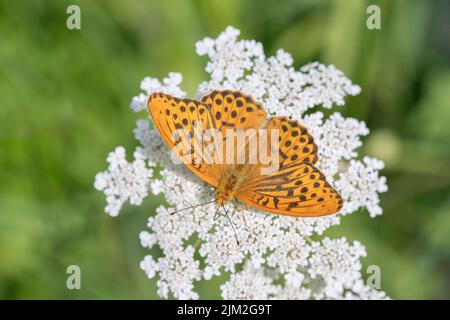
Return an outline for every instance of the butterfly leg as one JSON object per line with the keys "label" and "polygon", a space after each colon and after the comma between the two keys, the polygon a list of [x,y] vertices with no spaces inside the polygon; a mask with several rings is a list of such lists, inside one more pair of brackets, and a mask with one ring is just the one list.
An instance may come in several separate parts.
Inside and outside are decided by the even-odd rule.
{"label": "butterfly leg", "polygon": [[224,205],[222,203],[222,207],[229,222],[231,226],[235,236],[237,245],[239,246],[240,244],[239,239],[238,241],[237,233],[236,233],[234,225],[230,218],[226,209]]}
{"label": "butterfly leg", "polygon": [[[240,204],[235,202],[233,202],[233,204],[235,208],[236,209],[242,211],[244,210]],[[241,215],[243,216],[243,220],[246,228],[248,229],[248,226],[247,221],[245,215],[246,214]]]}
{"label": "butterfly leg", "polygon": [[246,219],[245,214],[243,214],[243,220],[246,228],[248,228],[247,220]]}
{"label": "butterfly leg", "polygon": [[220,207],[218,207],[215,214],[213,218],[214,221],[216,221],[220,215]]}

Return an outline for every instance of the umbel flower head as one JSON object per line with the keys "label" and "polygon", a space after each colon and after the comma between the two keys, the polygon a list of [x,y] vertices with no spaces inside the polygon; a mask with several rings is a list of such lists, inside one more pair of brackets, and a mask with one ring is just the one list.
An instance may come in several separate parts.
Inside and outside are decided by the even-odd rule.
{"label": "umbel flower head", "polygon": [[[297,70],[292,66],[293,60],[290,54],[280,49],[275,56],[267,57],[264,53],[262,44],[252,40],[238,40],[239,30],[229,27],[215,39],[206,38],[196,44],[197,54],[210,58],[205,68],[211,78],[199,85],[197,95],[220,89],[239,90],[251,95],[262,104],[270,115],[289,116],[303,124],[313,136],[318,148],[318,167],[344,199],[344,205],[338,214],[315,218],[300,218],[264,213],[235,202],[227,204],[227,210],[235,225],[240,244],[236,243],[232,227],[225,217],[214,218],[217,209],[212,205],[193,208],[174,215],[169,212],[213,200],[215,195],[210,186],[199,179],[181,164],[173,162],[169,151],[145,113],[148,96],[155,92],[162,92],[182,99],[186,94],[181,88],[182,74],[172,72],[161,81],[147,76],[141,83],[141,93],[132,99],[131,108],[137,112],[143,112],[144,119],[138,120],[134,133],[139,145],[134,152],[134,159],[131,163],[126,160],[124,147],[117,147],[108,157],[109,168],[96,176],[95,187],[106,194],[107,205],[104,211],[116,217],[125,201],[138,206],[149,193],[164,195],[168,205],[162,205],[148,218],[147,229],[139,235],[142,246],[149,249],[159,245],[164,256],[156,258],[149,253],[139,265],[149,278],[157,277],[158,295],[163,298],[192,299],[200,298],[194,287],[194,282],[229,273],[228,280],[220,287],[223,299],[371,299],[386,298],[386,294],[365,284],[360,259],[366,255],[365,247],[357,241],[350,242],[344,237],[336,239],[321,236],[326,229],[338,225],[343,216],[365,207],[372,218],[383,213],[379,203],[379,193],[387,191],[386,179],[378,174],[384,162],[368,157],[358,158],[357,148],[362,145],[361,138],[369,133],[365,123],[352,118],[345,118],[338,111],[327,117],[320,111],[310,112],[311,108],[318,106],[325,108],[344,105],[344,97],[360,93],[360,87],[355,85],[333,66],[311,63]],[[156,168],[161,168],[159,177],[152,176]]]}

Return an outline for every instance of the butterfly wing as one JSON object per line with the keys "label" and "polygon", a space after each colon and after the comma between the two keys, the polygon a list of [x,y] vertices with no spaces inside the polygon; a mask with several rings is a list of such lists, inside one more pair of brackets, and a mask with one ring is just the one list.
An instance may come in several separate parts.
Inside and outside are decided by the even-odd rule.
{"label": "butterfly wing", "polygon": [[[200,99],[203,103],[210,108],[215,128],[219,129],[222,134],[223,140],[219,143],[216,141],[220,146],[216,145],[216,149],[223,150],[220,160],[216,162],[215,168],[223,178],[223,171],[235,171],[237,162],[239,163],[238,157],[242,155],[248,155],[247,151],[249,144],[254,143],[257,138],[256,134],[256,130],[247,130],[250,129],[258,129],[264,126],[267,114],[260,104],[250,96],[238,91],[225,90],[221,91],[215,90],[210,93],[205,95]],[[241,138],[245,132],[246,135],[244,144],[238,144],[238,134]]]}
{"label": "butterfly wing", "polygon": [[255,170],[253,175],[242,185],[237,193],[236,198],[242,202],[257,209],[290,216],[320,216],[335,213],[342,207],[342,198],[326,180],[324,176],[314,165],[317,160],[317,147],[308,131],[296,121],[285,118],[276,118],[271,118],[267,126],[271,130],[279,130],[279,170],[274,174],[263,176],[259,170]]}
{"label": "butterfly wing", "polygon": [[274,130],[278,130],[279,136],[280,136],[278,150],[279,150],[280,168],[288,166],[291,164],[301,162],[315,164],[318,158],[317,153],[317,147],[312,136],[309,133],[305,127],[298,123],[298,121],[292,120],[285,117],[272,117],[269,121],[267,127],[268,131]]}
{"label": "butterfly wing", "polygon": [[225,133],[225,129],[238,129],[259,128],[264,125],[266,118],[266,111],[262,108],[261,104],[256,101],[250,96],[237,91],[232,91],[228,90],[220,91],[215,90],[210,93],[205,95],[201,98],[201,102],[210,107],[215,128],[221,129]]}
{"label": "butterfly wing", "polygon": [[214,124],[209,107],[195,100],[187,99],[178,99],[162,93],[155,93],[150,96],[148,100],[148,109],[154,123],[161,136],[170,149],[177,155],[188,168],[203,180],[215,186],[218,186],[219,178],[216,172],[213,171],[206,153],[203,152],[204,148],[203,142],[196,139],[197,133],[195,129],[196,121],[201,127],[200,135],[206,130],[214,128]]}
{"label": "butterfly wing", "polygon": [[[148,102],[148,110],[161,136],[168,146],[182,161],[189,169],[202,179],[214,186],[218,186],[224,170],[228,170],[231,166],[222,164],[216,159],[224,159],[226,141],[225,143],[226,129],[238,129],[259,128],[265,123],[266,113],[259,103],[249,96],[236,91],[214,91],[202,97],[201,102],[190,99],[178,99],[162,93],[155,93],[150,96]],[[210,139],[199,138],[209,129]],[[240,150],[234,150],[233,154],[238,154]],[[200,131],[196,125],[200,125]]]}

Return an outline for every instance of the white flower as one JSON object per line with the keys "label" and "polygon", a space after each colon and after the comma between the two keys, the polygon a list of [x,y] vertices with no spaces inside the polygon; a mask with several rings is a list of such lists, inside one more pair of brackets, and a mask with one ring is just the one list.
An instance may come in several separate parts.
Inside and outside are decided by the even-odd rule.
{"label": "white flower", "polygon": [[105,211],[112,216],[117,216],[124,202],[128,201],[133,205],[140,205],[148,193],[149,182],[152,175],[152,169],[148,169],[144,161],[144,156],[137,150],[134,154],[135,160],[130,164],[125,157],[125,149],[122,147],[117,147],[114,152],[109,153],[107,160],[109,166],[107,170],[96,175],[94,185],[97,190],[105,192],[107,203]]}
{"label": "white flower", "polygon": [[337,180],[335,184],[340,193],[347,201],[344,202],[344,207],[340,210],[344,214],[351,213],[362,207],[366,207],[371,217],[374,217],[382,214],[382,209],[379,205],[380,201],[378,193],[387,192],[386,178],[382,176],[379,176],[379,170],[384,169],[384,164],[382,161],[368,157],[364,157],[362,162],[358,160],[351,160],[346,172],[340,174],[340,179]]}
{"label": "white flower", "polygon": [[308,274],[313,279],[324,281],[325,287],[314,295],[318,298],[342,298],[345,289],[351,289],[356,281],[361,280],[361,269],[360,258],[366,256],[365,248],[358,242],[354,242],[353,245],[349,245],[345,238],[333,240],[326,238],[319,243],[312,243],[312,254],[309,260]]}
{"label": "white flower", "polygon": [[223,299],[233,300],[248,299],[263,300],[271,298],[280,290],[273,283],[273,279],[264,275],[262,269],[255,269],[250,263],[243,271],[232,274],[228,282],[221,286],[221,290]]}
{"label": "white flower", "polygon": [[315,142],[318,146],[319,158],[317,165],[328,178],[329,182],[333,183],[333,178],[339,171],[339,165],[342,160],[351,160],[357,156],[356,149],[362,145],[360,137],[369,134],[368,130],[365,123],[352,118],[345,118],[339,113],[332,114],[327,120],[323,121],[323,113],[317,112],[304,117],[303,122],[307,128],[312,128],[311,133],[315,137]]}
{"label": "white flower", "polygon": [[195,250],[192,246],[188,246],[185,248],[179,248],[179,250],[174,249],[171,254],[160,258],[155,262],[151,256],[146,256],[141,263],[141,269],[143,269],[149,278],[153,278],[158,271],[160,278],[157,283],[158,285],[158,294],[164,298],[168,298],[170,291],[177,299],[198,299],[198,294],[193,291],[193,281],[200,279],[199,261],[194,259],[194,254]]}
{"label": "white flower", "polygon": [[[271,115],[289,116],[302,122],[312,134],[319,149],[318,166],[345,200],[340,214],[316,218],[298,218],[265,213],[236,202],[229,203],[226,208],[234,224],[240,245],[236,241],[232,227],[221,211],[218,219],[213,219],[218,211],[214,203],[172,214],[170,212],[213,200],[215,195],[210,185],[203,182],[182,165],[171,160],[170,152],[155,129],[151,128],[148,116],[137,122],[134,134],[140,146],[136,148],[135,159],[131,164],[125,158],[125,149],[119,148],[108,156],[109,168],[96,176],[95,187],[106,194],[108,205],[105,210],[112,215],[117,215],[124,202],[139,204],[150,189],[154,195],[163,194],[168,204],[160,206],[148,220],[148,230],[139,234],[142,246],[149,249],[159,245],[163,257],[146,256],[140,265],[149,278],[158,277],[158,293],[162,298],[195,299],[200,297],[194,289],[194,281],[206,281],[225,272],[231,273],[228,281],[221,286],[222,297],[229,299],[375,299],[386,298],[384,292],[370,288],[364,281],[360,259],[366,255],[365,248],[358,242],[349,243],[345,238],[336,239],[322,238],[321,234],[330,227],[339,225],[343,214],[350,214],[365,206],[372,217],[382,213],[379,203],[379,193],[387,191],[386,179],[378,174],[383,167],[382,161],[365,157],[363,161],[357,160],[357,149],[362,145],[361,138],[369,133],[365,123],[336,113],[327,118],[319,111],[304,113],[313,107],[320,106],[327,108],[344,105],[345,96],[358,94],[360,89],[333,66],[311,63],[298,70],[294,70],[292,55],[280,49],[273,57],[266,57],[261,43],[251,40],[238,40],[239,30],[229,27],[216,38],[206,38],[196,44],[197,54],[209,56],[206,69],[211,79],[200,84],[196,96],[214,89],[234,89],[248,93],[261,102]],[[179,73],[171,73],[162,81],[148,77],[142,81],[140,94],[132,99],[131,108],[135,111],[145,110],[148,95],[158,90],[179,97],[187,95],[180,87],[182,79]],[[152,175],[152,167],[162,167],[158,177]]]}
{"label": "white flower", "polygon": [[275,57],[265,57],[262,45],[252,40],[244,40],[238,41],[239,30],[229,27],[215,41],[209,38],[197,43],[197,54],[202,55],[208,55],[210,60],[207,65],[206,70],[211,76],[210,80],[200,84],[199,92],[206,92],[216,89],[229,89],[240,90],[250,94],[264,105],[270,112],[279,116],[289,116],[298,117],[308,109],[320,104],[327,108],[331,108],[333,104],[343,105],[345,95],[357,95],[360,91],[359,86],[353,84],[338,70],[333,66],[325,66],[316,62],[309,64],[297,71],[292,67],[293,61],[292,56],[283,50],[278,50]]}
{"label": "white flower", "polygon": [[133,98],[129,106],[136,112],[144,110],[147,108],[147,104],[148,96],[155,92],[161,92],[175,96],[180,97],[185,97],[185,92],[180,89],[179,86],[182,81],[182,74],[175,72],[170,72],[167,77],[163,79],[162,84],[158,79],[150,77],[145,77],[141,82],[140,87],[144,92]]}

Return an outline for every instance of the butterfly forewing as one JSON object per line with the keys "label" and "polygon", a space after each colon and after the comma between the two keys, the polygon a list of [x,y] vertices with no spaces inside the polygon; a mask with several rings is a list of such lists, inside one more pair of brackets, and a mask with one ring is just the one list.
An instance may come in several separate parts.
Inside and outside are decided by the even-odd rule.
{"label": "butterfly forewing", "polygon": [[[250,152],[248,150],[250,144],[254,144],[257,137],[256,133],[265,123],[267,114],[260,104],[250,96],[237,91],[224,90],[222,91],[215,90],[210,93],[202,96],[201,101],[210,111],[213,122],[216,129],[220,130],[223,140],[217,139],[214,141],[215,145],[215,149],[221,152],[214,160],[218,160],[214,166],[214,170],[220,174],[220,176],[226,176],[223,171],[236,171],[236,165],[249,162],[248,156]],[[249,171],[249,168],[243,168],[238,165],[243,176]],[[245,136],[243,144],[238,143],[238,135]],[[254,129],[251,133],[249,129]]]}
{"label": "butterfly forewing", "polygon": [[215,127],[224,131],[227,129],[238,129],[261,128],[265,122],[266,118],[266,113],[259,103],[249,96],[236,91],[228,91],[230,90],[218,91],[214,90],[209,94],[202,96],[201,102],[210,107]]}
{"label": "butterfly forewing", "polygon": [[188,168],[205,181],[215,186],[219,184],[219,176],[212,166],[210,165],[211,161],[209,154],[203,151],[207,146],[196,140],[196,128],[200,127],[202,131],[200,134],[209,129],[214,129],[214,125],[209,107],[195,100],[187,99],[179,99],[160,93],[155,93],[150,96],[148,102],[148,109],[153,121],[161,136],[168,146],[182,161]]}
{"label": "butterfly forewing", "polygon": [[293,163],[302,162],[315,164],[318,158],[317,153],[317,147],[312,137],[304,126],[300,125],[297,121],[282,117],[274,117],[269,120],[269,122],[267,126],[269,130],[277,129],[280,137],[279,145],[280,167],[284,167]]}

